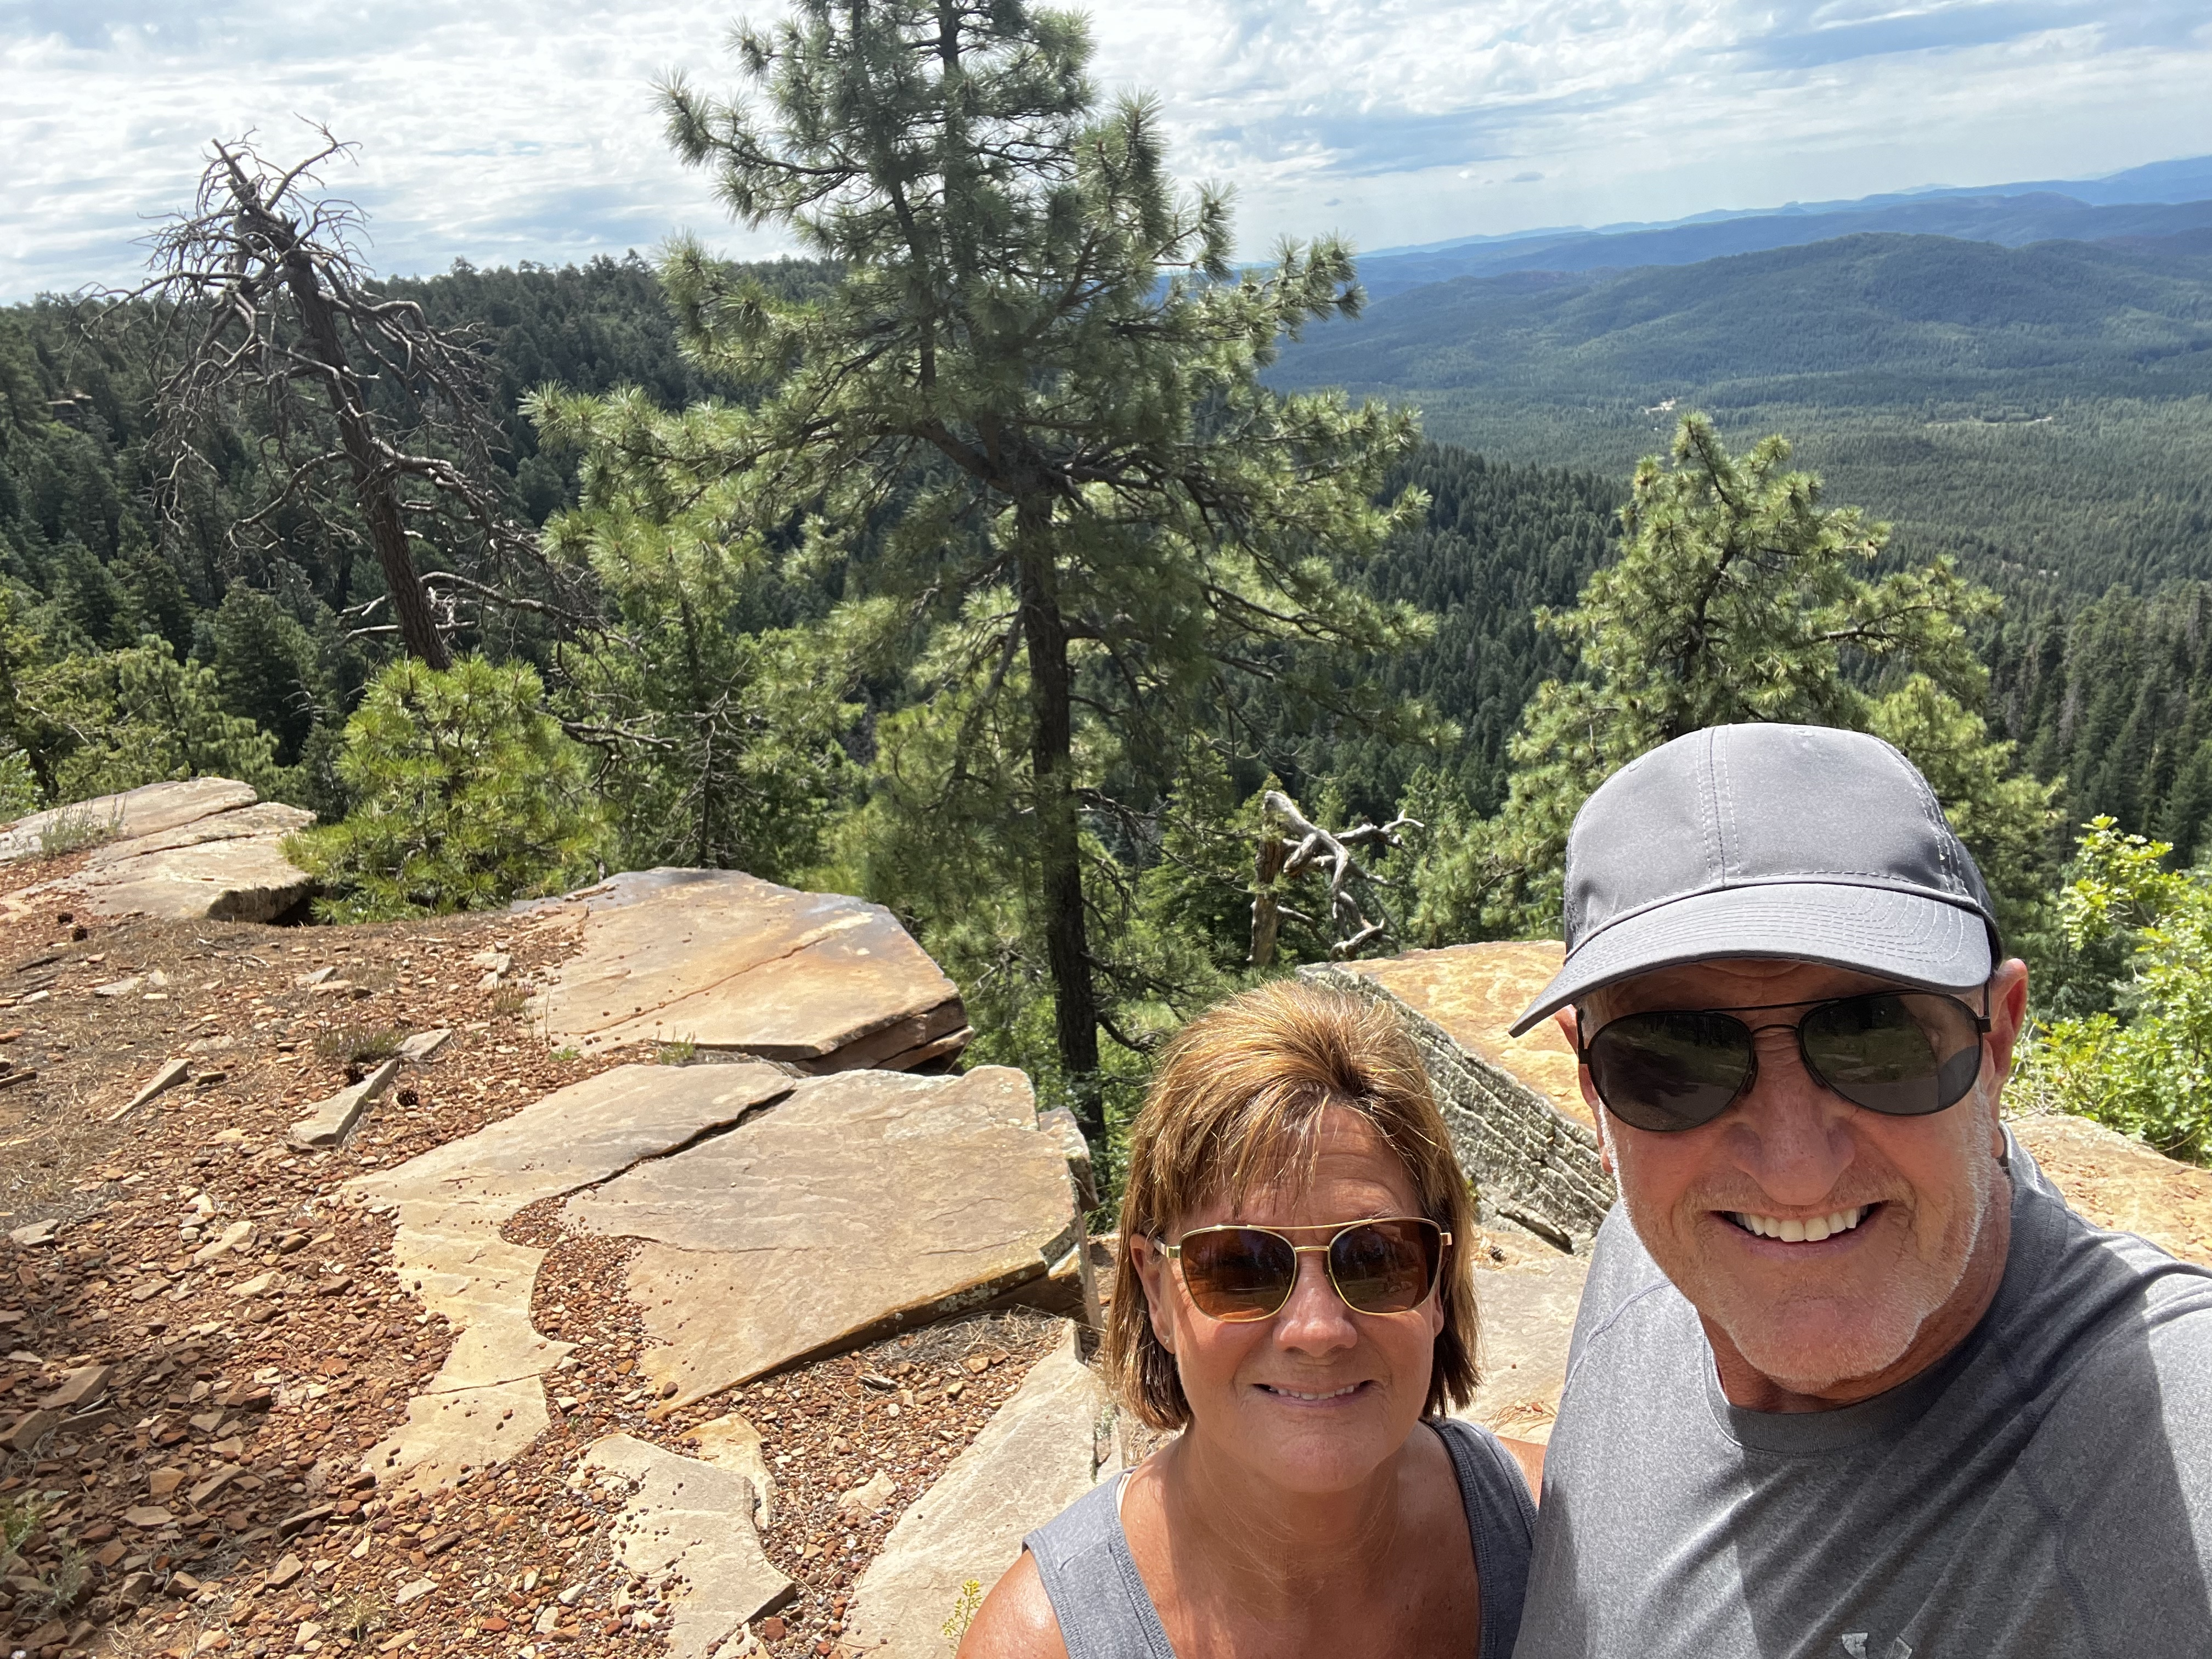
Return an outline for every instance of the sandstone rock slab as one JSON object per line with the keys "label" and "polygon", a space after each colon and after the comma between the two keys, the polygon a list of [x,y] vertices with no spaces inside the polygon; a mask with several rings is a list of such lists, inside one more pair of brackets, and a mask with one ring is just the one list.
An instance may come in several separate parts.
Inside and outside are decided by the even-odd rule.
{"label": "sandstone rock slab", "polygon": [[902,1515],[855,1589],[846,1638],[856,1650],[888,1659],[943,1659],[949,1647],[942,1629],[971,1579],[988,1590],[1019,1558],[1022,1537],[1088,1491],[1101,1476],[1100,1447],[1111,1445],[1111,1437],[1099,1432],[1109,1410],[1103,1382],[1076,1358],[1071,1343],[1048,1354],[944,1474]]}
{"label": "sandstone rock slab", "polygon": [[306,1117],[292,1125],[287,1137],[292,1146],[307,1150],[326,1149],[343,1145],[371,1104],[383,1095],[397,1075],[402,1060],[397,1057],[388,1059],[361,1081],[319,1103]]}
{"label": "sandstone rock slab", "polygon": [[2145,1145],[2087,1120],[2057,1114],[2015,1118],[2008,1125],[2014,1136],[2065,1197],[2070,1206],[2099,1226],[2137,1234],[2180,1259],[2212,1266],[2212,1172],[2166,1158]]}
{"label": "sandstone rock slab", "polygon": [[410,1400],[408,1421],[364,1455],[359,1467],[390,1491],[426,1491],[455,1484],[477,1469],[501,1467],[523,1453],[550,1425],[542,1383],[534,1376],[489,1387],[428,1392]]}
{"label": "sandstone rock slab", "polygon": [[678,1387],[665,1412],[786,1364],[981,1304],[1046,1280],[1051,1267],[1082,1240],[1082,1222],[1064,1149],[1038,1127],[1028,1078],[1006,1067],[984,1067],[955,1079],[860,1071],[797,1081],[787,1099],[726,1134],[640,1167],[568,1202],[563,1217],[582,1230],[647,1241],[629,1267],[628,1289],[656,1344],[640,1358],[647,1377]]}
{"label": "sandstone rock slab", "polygon": [[315,822],[313,813],[278,803],[259,803],[252,787],[230,780],[203,778],[160,784],[37,814],[0,830],[0,864],[39,853],[46,832],[58,823],[84,824],[109,832],[76,873],[22,889],[7,897],[6,911],[17,915],[65,895],[97,915],[115,915],[140,913],[167,920],[273,921],[300,904],[313,891],[313,879],[283,855],[283,840]]}
{"label": "sandstone rock slab", "polygon": [[410,1404],[409,1421],[364,1458],[362,1468],[385,1481],[423,1489],[452,1483],[470,1469],[508,1460],[550,1425],[541,1378],[574,1349],[535,1330],[529,1308],[544,1250],[501,1239],[503,1224],[529,1204],[584,1187],[735,1123],[746,1113],[787,1093],[792,1080],[767,1065],[622,1066],[555,1092],[507,1119],[392,1168],[357,1177],[341,1188],[348,1200],[397,1212],[392,1266],[400,1285],[457,1330],[441,1370]]}
{"label": "sandstone rock slab", "polygon": [[1578,1086],[1575,1054],[1554,1023],[1547,1019],[1519,1038],[1508,1035],[1508,1028],[1556,974],[1564,958],[1564,945],[1555,940],[1482,943],[1407,952],[1394,957],[1348,963],[1346,968],[1372,980],[1449,1034],[1462,1048],[1482,1057],[1547,1098],[1562,1115],[1595,1127]]}
{"label": "sandstone rock slab", "polygon": [[699,1460],[744,1476],[753,1488],[755,1523],[763,1529],[772,1524],[775,1482],[767,1463],[761,1431],[741,1414],[729,1413],[701,1425],[687,1437],[696,1446]]}
{"label": "sandstone rock slab", "polygon": [[109,1123],[118,1121],[161,1094],[189,1079],[190,1062],[184,1058],[174,1058],[167,1061],[125,1104],[109,1117]]}
{"label": "sandstone rock slab", "polygon": [[41,852],[46,834],[58,823],[98,827],[111,831],[111,839],[121,840],[156,834],[255,804],[259,797],[251,785],[210,776],[179,781],[164,782],[34,813],[0,828],[0,864],[15,862]]}
{"label": "sandstone rock slab", "polygon": [[787,1603],[797,1588],[763,1553],[751,1520],[755,1497],[744,1476],[620,1433],[597,1441],[586,1455],[584,1468],[626,1478],[634,1486],[609,1534],[616,1559],[630,1574],[652,1579],[678,1578],[682,1584],[672,1595],[667,1650],[672,1659],[702,1659],[748,1621]]}
{"label": "sandstone rock slab", "polygon": [[967,1021],[956,988],[885,908],[847,896],[799,892],[736,872],[665,869],[624,874],[565,898],[526,907],[538,914],[571,908],[580,914],[582,945],[536,1005],[550,1041],[591,1051],[635,1042],[689,1042],[703,1048],[737,1051],[820,1072],[877,1066],[899,1071],[955,1051],[966,1040]]}
{"label": "sandstone rock slab", "polygon": [[795,1080],[767,1065],[638,1066],[621,1066],[554,1092],[512,1115],[396,1166],[349,1180],[342,1190],[356,1202],[398,1209],[403,1224],[498,1224],[532,1203],[605,1180],[644,1158],[657,1157],[738,1121],[745,1114],[785,1096]]}
{"label": "sandstone rock slab", "polygon": [[1504,1435],[1540,1443],[1547,1440],[1566,1375],[1568,1352],[1588,1266],[1587,1257],[1562,1256],[1547,1261],[1477,1273],[1474,1275],[1480,1325],[1479,1352],[1482,1378],[1474,1399],[1457,1413]]}
{"label": "sandstone rock slab", "polygon": [[404,1063],[426,1066],[450,1041],[454,1033],[450,1027],[413,1033],[400,1043],[397,1055]]}
{"label": "sandstone rock slab", "polygon": [[[1570,1116],[1551,1097],[1489,1060],[1390,988],[1390,963],[1315,963],[1298,969],[1299,977],[1387,1006],[1397,1015],[1420,1054],[1462,1167],[1476,1188],[1480,1219],[1511,1221],[1563,1249],[1585,1249],[1615,1200],[1613,1183],[1601,1167],[1595,1132],[1585,1117]],[[1436,969],[1431,959],[1420,973],[1402,980],[1410,996],[1422,996]],[[1516,947],[1533,954],[1523,964],[1533,976],[1545,971],[1534,947]],[[1526,1003],[1500,996],[1496,1004],[1516,1012]],[[1449,957],[1450,951],[1413,952],[1415,959]],[[1449,1012],[1434,996],[1425,1005]]]}

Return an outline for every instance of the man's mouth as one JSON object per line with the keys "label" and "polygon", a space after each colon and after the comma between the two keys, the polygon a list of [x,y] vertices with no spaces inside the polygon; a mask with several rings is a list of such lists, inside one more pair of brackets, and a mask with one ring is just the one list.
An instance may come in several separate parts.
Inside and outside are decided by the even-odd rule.
{"label": "man's mouth", "polygon": [[1880,1206],[1869,1205],[1846,1208],[1820,1216],[1796,1218],[1778,1218],[1746,1212],[1724,1212],[1735,1225],[1756,1236],[1790,1243],[1820,1242],[1856,1228]]}
{"label": "man's mouth", "polygon": [[1262,1390],[1280,1398],[1303,1403],[1316,1403],[1343,1398],[1354,1394],[1368,1385],[1363,1381],[1330,1390],[1314,1392],[1300,1391],[1284,1386],[1262,1383],[1256,1385]]}

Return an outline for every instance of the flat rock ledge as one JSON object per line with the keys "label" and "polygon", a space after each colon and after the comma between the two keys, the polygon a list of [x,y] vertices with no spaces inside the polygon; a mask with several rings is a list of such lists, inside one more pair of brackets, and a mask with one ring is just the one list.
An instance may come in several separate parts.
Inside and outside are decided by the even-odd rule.
{"label": "flat rock ledge", "polygon": [[622,1066],[555,1092],[511,1117],[394,1167],[354,1179],[341,1190],[348,1200],[398,1215],[392,1258],[401,1285],[457,1330],[442,1369],[409,1403],[408,1422],[365,1455],[362,1468],[384,1483],[425,1490],[451,1484],[472,1469],[508,1462],[550,1425],[542,1377],[574,1349],[535,1330],[529,1306],[544,1250],[504,1241],[501,1229],[527,1205],[589,1186],[734,1123],[748,1111],[785,1095],[792,1080],[769,1066]]}
{"label": "flat rock ledge", "polygon": [[99,915],[143,914],[163,920],[270,922],[297,908],[312,894],[313,879],[290,862],[282,851],[284,839],[314,823],[314,815],[296,807],[260,801],[252,787],[236,781],[205,777],[159,784],[36,813],[0,829],[0,865],[40,854],[51,834],[99,837],[82,870],[70,876],[33,884],[7,896],[10,914],[48,906],[64,897]]}
{"label": "flat rock ledge", "polygon": [[617,876],[576,893],[517,908],[534,915],[573,914],[581,945],[535,1005],[549,1042],[591,1052],[626,1044],[655,1042],[738,1053],[817,1073],[867,1067],[902,1071],[949,1059],[971,1036],[957,988],[884,908],[848,896],[801,892],[732,871],[660,869]]}
{"label": "flat rock ledge", "polygon": [[1079,1360],[1073,1325],[1066,1342],[1041,1360],[967,1449],[901,1516],[855,1588],[846,1639],[854,1650],[885,1659],[944,1659],[957,1644],[946,1632],[970,1581],[985,1592],[1019,1559],[1022,1539],[1119,1468],[1108,1395],[1100,1378]]}
{"label": "flat rock ledge", "polygon": [[666,1631],[668,1659],[707,1659],[718,1653],[735,1654],[746,1647],[745,1625],[787,1604],[796,1595],[797,1586],[766,1558],[754,1527],[755,1492],[744,1476],[621,1433],[595,1442],[585,1458],[583,1472],[628,1487],[623,1510],[611,1531],[616,1562],[631,1574],[660,1586],[672,1612]]}
{"label": "flat rock ledge", "polygon": [[581,1231],[646,1241],[628,1266],[627,1291],[658,1344],[640,1357],[643,1376],[667,1393],[664,1413],[782,1367],[982,1306],[1018,1302],[1065,1312],[1084,1287],[1051,1272],[1084,1242],[1083,1221],[1066,1149],[1039,1124],[1029,1079],[1013,1068],[981,1067],[957,1078],[857,1071],[790,1082],[788,1096],[729,1133],[639,1166],[568,1201],[562,1218]]}

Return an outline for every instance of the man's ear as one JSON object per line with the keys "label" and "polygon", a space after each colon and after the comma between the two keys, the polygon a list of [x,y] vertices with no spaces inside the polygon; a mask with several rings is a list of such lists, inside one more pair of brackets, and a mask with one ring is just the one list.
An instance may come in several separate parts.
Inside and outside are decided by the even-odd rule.
{"label": "man's ear", "polygon": [[2027,1020],[2028,970],[2023,961],[2012,957],[1994,971],[1987,988],[1987,1013],[1991,1027],[1987,1036],[1988,1060],[1996,1080],[1996,1087],[1988,1091],[1998,1157],[2003,1156],[2003,1139],[1999,1099],[2010,1075],[2013,1055]]}
{"label": "man's ear", "polygon": [[[1600,1142],[1601,1166],[1609,1176],[1614,1175],[1614,1162],[1606,1111],[1596,1091],[1587,1065],[1577,1065],[1577,1079],[1579,1089],[1592,1115]],[[1557,1010],[1552,1017],[1573,1053],[1581,1053],[1578,1017],[1571,1004]]]}

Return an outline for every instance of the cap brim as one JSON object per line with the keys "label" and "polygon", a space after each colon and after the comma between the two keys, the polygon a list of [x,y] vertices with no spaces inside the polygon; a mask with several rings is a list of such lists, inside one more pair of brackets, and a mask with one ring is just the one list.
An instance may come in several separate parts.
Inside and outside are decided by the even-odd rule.
{"label": "cap brim", "polygon": [[1979,914],[1965,907],[1891,889],[1835,883],[1790,882],[1743,886],[1686,896],[1625,918],[1578,945],[1545,989],[1509,1030],[1516,1037],[1562,1006],[1609,984],[1652,970],[1705,960],[1747,957],[1796,960],[1857,971],[1921,988],[1956,991],[1983,984],[1994,969],[1990,929]]}

